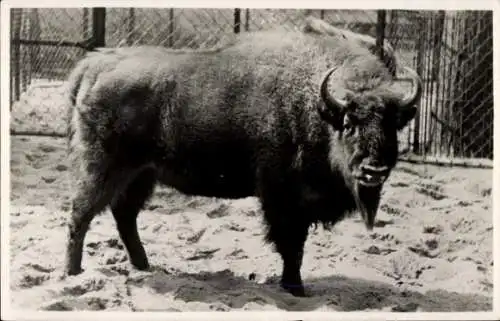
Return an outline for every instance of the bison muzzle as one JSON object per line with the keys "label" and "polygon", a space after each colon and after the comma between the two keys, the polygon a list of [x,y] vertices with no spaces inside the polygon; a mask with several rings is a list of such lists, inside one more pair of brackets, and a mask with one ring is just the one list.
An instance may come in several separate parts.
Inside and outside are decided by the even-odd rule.
{"label": "bison muzzle", "polygon": [[86,233],[94,216],[109,206],[116,221],[118,231],[134,268],[145,270],[150,266],[137,229],[137,215],[151,196],[157,183],[172,187],[185,194],[233,199],[254,196],[260,200],[267,230],[266,241],[273,243],[283,262],[281,286],[294,295],[305,296],[301,273],[303,250],[309,228],[320,223],[327,229],[350,213],[360,212],[368,230],[373,227],[383,185],[397,161],[398,151],[397,133],[411,121],[416,113],[416,103],[421,94],[421,80],[410,68],[404,68],[412,81],[411,91],[398,88],[399,81],[371,51],[358,42],[346,38],[291,31],[273,30],[240,35],[228,46],[219,50],[200,52],[178,52],[152,47],[109,49],[88,54],[76,67],[69,78],[68,143],[72,185],[74,189],[67,247],[65,275],[74,275],[81,272],[82,250]]}

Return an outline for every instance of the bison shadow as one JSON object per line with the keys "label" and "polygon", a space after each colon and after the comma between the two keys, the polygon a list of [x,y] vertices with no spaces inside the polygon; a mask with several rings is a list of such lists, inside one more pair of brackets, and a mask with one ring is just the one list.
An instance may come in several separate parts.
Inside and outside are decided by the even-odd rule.
{"label": "bison shadow", "polygon": [[412,291],[404,290],[386,283],[342,276],[335,276],[305,279],[306,288],[310,296],[303,298],[297,298],[283,291],[279,286],[276,277],[269,278],[262,283],[251,281],[228,270],[218,272],[182,273],[159,271],[155,271],[139,278],[129,277],[127,282],[129,287],[147,287],[161,295],[166,294],[173,295],[175,299],[187,302],[204,302],[210,304],[223,304],[230,309],[240,309],[250,302],[260,305],[273,306],[285,311],[310,311],[326,307],[338,311],[383,310],[387,311],[408,312],[420,311],[431,312],[468,311],[492,311],[492,298],[476,294],[464,294],[442,290],[434,290],[423,293]]}

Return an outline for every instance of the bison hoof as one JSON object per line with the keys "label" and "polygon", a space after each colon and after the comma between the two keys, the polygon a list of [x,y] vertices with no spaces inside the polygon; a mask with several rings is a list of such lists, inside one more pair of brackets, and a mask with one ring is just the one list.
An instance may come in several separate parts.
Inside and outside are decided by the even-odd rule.
{"label": "bison hoof", "polygon": [[70,276],[74,276],[82,273],[84,270],[80,268],[68,268],[64,271],[63,276],[65,277]]}
{"label": "bison hoof", "polygon": [[146,260],[146,262],[143,261],[138,263],[137,262],[133,262],[132,265],[134,268],[140,271],[152,271],[153,269],[149,264]]}
{"label": "bison hoof", "polygon": [[58,276],[57,274],[55,279],[58,281],[65,281],[68,275],[66,272],[62,272],[64,273],[58,273]]}
{"label": "bison hoof", "polygon": [[303,285],[299,284],[300,285],[293,284],[281,283],[281,286],[283,289],[291,294],[296,297],[306,297],[305,289],[304,289]]}
{"label": "bison hoof", "polygon": [[59,281],[63,281],[67,279],[68,277],[77,275],[82,273],[83,271],[82,269],[76,270],[69,270],[67,269],[62,272],[63,273],[58,273],[59,275],[55,278]]}

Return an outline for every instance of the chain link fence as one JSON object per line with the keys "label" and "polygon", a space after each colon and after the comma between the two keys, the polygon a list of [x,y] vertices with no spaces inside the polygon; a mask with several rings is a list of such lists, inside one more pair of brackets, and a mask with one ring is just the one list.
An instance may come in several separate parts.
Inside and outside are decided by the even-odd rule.
{"label": "chain link fence", "polygon": [[405,63],[415,68],[424,79],[424,91],[420,106],[420,112],[412,128],[412,133],[408,138],[416,154],[452,157],[479,158],[493,158],[493,17],[491,11],[428,11],[424,12],[406,11],[392,11],[388,19],[387,38],[398,50]]}
{"label": "chain link fence", "polygon": [[334,26],[378,38],[382,32],[385,40],[393,46],[401,64],[412,67],[423,77],[424,89],[418,116],[401,138],[410,152],[427,157],[446,157],[452,161],[459,158],[493,158],[493,44],[492,11],[386,11],[381,22],[379,12],[372,10],[308,10],[286,9],[247,9],[111,8],[101,9],[75,8],[67,9],[36,8],[30,9],[13,9],[11,15],[11,103],[17,102],[32,85],[42,82],[64,81],[71,69],[87,50],[104,45],[110,47],[140,45],[158,45],[173,48],[209,49],[222,44],[237,33],[284,27],[288,29],[302,29],[306,16],[315,16]]}

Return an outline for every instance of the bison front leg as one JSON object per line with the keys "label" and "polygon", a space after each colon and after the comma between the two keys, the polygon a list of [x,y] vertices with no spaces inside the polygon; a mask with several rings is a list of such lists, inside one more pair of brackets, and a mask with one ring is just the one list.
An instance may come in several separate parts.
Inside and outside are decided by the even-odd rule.
{"label": "bison front leg", "polygon": [[139,173],[131,183],[126,187],[125,191],[114,198],[111,204],[112,213],[115,219],[118,231],[121,239],[128,253],[131,264],[136,268],[140,270],[145,270],[149,269],[148,259],[138,233],[137,224],[137,217],[140,211],[146,202],[151,196],[154,190],[156,179],[156,170],[149,168]]}
{"label": "bison front leg", "polygon": [[[302,265],[304,244],[307,238],[309,225],[298,201],[298,193],[294,183],[295,179],[287,170],[288,159],[286,156],[279,158],[277,163],[275,156],[271,157],[264,155],[261,162],[266,164],[257,170],[257,194],[260,200],[267,228],[266,241],[274,244],[275,249],[281,255],[283,265],[280,286],[290,293],[295,296],[306,296],[300,270]],[[279,148],[271,148],[271,150],[279,150]]]}
{"label": "bison front leg", "polygon": [[[274,244],[276,250],[280,255],[282,259],[283,267],[281,278],[281,286],[287,291],[295,296],[305,296],[305,292],[300,271],[302,265],[304,244],[307,238],[308,230],[309,225],[302,214],[298,205],[293,202],[297,198],[287,194],[285,188],[281,188],[277,187],[268,190],[268,193],[261,195],[261,202],[267,228],[266,241]],[[267,187],[273,186],[270,183]]]}
{"label": "bison front leg", "polygon": [[[284,289],[293,295],[302,297],[306,295],[304,288],[300,270],[302,265],[304,244],[306,240],[308,231],[307,226],[301,223],[297,220],[292,219],[279,221],[270,222],[268,233],[266,237],[269,241],[273,242],[277,251],[282,258],[283,266],[280,285]],[[282,212],[278,215],[286,215],[290,213]]]}

